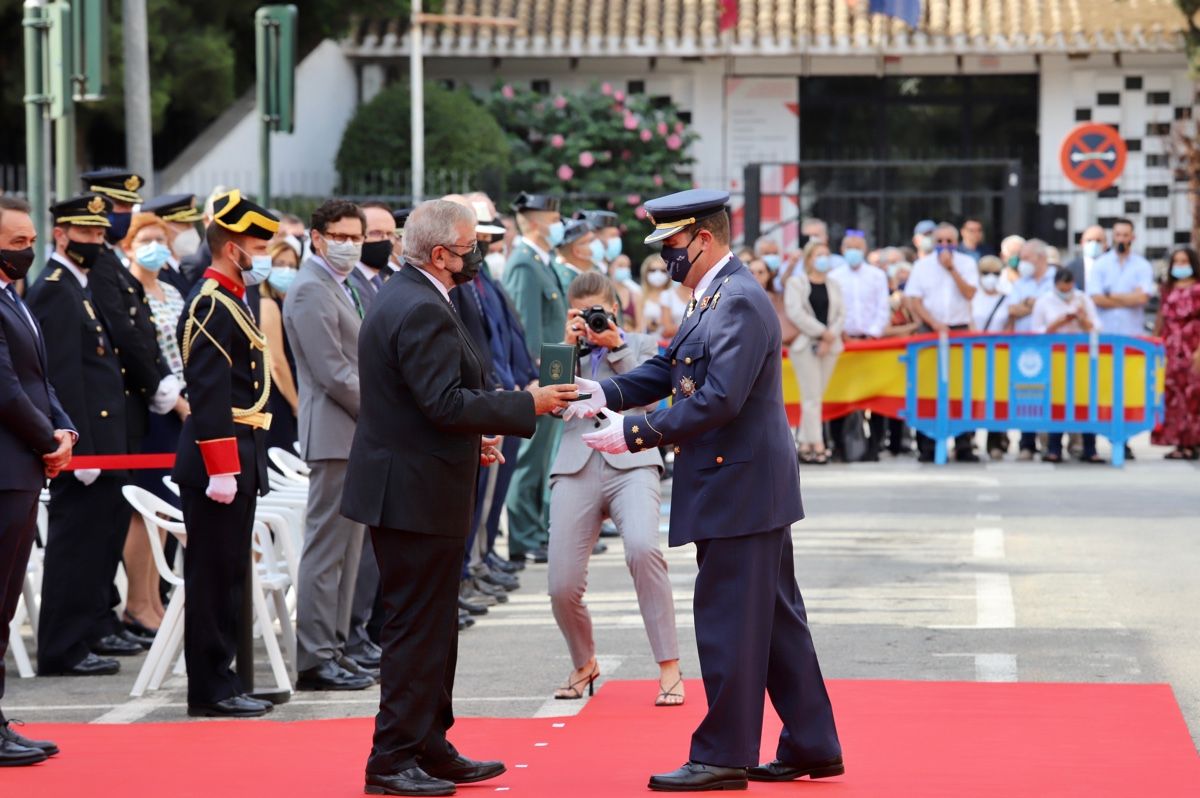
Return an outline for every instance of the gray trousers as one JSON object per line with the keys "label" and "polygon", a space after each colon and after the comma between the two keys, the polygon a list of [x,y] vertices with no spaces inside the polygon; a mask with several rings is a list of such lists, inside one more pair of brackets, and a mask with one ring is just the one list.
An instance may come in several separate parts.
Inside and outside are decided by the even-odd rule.
{"label": "gray trousers", "polygon": [[642,617],[656,663],[679,659],[672,590],[666,561],[659,547],[659,521],[661,505],[659,469],[649,466],[620,471],[607,464],[599,452],[592,453],[583,469],[574,475],[552,477],[551,490],[548,577],[552,611],[566,642],[575,668],[582,668],[595,654],[592,621],[583,597],[586,589],[588,561],[598,538],[604,513],[609,514],[623,538],[626,562],[632,576]]}
{"label": "gray trousers", "polygon": [[369,535],[364,534],[364,538],[353,596],[349,632],[346,643],[346,651],[351,654],[361,651],[370,640],[367,630],[367,625],[371,620],[380,582],[380,574],[373,547]]}
{"label": "gray trousers", "polygon": [[299,568],[297,615],[298,671],[305,671],[342,655],[348,634],[357,573],[363,546],[365,527],[342,516],[340,510],[347,465],[346,460],[323,460],[309,463],[310,470],[305,541]]}

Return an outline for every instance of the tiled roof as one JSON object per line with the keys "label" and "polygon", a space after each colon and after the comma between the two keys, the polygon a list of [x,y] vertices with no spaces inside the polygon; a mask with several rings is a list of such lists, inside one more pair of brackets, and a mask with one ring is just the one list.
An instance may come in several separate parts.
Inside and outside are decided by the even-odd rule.
{"label": "tiled roof", "polygon": [[[490,29],[458,24],[427,27],[425,53],[431,56],[503,56],[507,57],[767,55],[824,54],[832,55],[983,54],[1113,51],[1129,52],[1180,51],[1186,22],[1173,0],[922,0],[921,24],[913,31],[902,21],[867,12],[869,0],[740,0],[738,24],[730,31],[718,32],[721,0],[445,0],[442,13],[516,18],[518,25],[511,29]],[[345,47],[353,55],[394,55],[407,52],[407,24],[399,20],[362,23]]]}

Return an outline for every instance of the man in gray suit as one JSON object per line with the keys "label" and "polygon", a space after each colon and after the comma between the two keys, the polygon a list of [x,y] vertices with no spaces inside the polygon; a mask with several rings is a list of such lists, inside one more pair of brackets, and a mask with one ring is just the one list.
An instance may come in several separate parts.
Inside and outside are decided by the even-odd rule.
{"label": "man in gray suit", "polygon": [[[605,515],[611,517],[624,541],[626,563],[633,578],[641,613],[653,654],[661,669],[656,706],[673,706],[683,703],[672,589],[659,543],[661,456],[656,448],[615,455],[592,450],[580,437],[598,426],[595,419],[575,418],[564,422],[559,450],[550,471],[551,490],[548,581],[553,613],[568,645],[574,669],[554,698],[579,700],[599,675],[591,618],[583,599],[587,578],[587,567]],[[571,308],[566,325],[565,343],[581,345],[580,374],[596,381],[630,371],[658,354],[655,338],[621,331],[615,322],[619,301],[611,281],[599,271],[589,271],[576,276],[567,290]]]}
{"label": "man in gray suit", "polygon": [[363,211],[350,201],[328,200],[313,213],[311,225],[313,255],[302,264],[285,303],[284,321],[296,363],[299,386],[299,440],[302,454],[311,468],[307,508],[306,532],[297,588],[298,690],[362,690],[374,684],[374,674],[344,655],[356,579],[363,546],[364,527],[341,516],[342,489],[360,405],[358,338],[364,312],[362,295],[348,278],[359,262],[367,228]]}

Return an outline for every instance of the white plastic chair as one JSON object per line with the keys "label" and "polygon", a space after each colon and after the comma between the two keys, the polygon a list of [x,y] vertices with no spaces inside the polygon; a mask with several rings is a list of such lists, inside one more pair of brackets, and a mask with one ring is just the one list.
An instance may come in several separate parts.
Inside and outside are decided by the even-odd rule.
{"label": "white plastic chair", "polygon": [[291,479],[307,483],[311,470],[307,463],[294,453],[278,447],[271,447],[268,451],[269,460],[283,475]]}

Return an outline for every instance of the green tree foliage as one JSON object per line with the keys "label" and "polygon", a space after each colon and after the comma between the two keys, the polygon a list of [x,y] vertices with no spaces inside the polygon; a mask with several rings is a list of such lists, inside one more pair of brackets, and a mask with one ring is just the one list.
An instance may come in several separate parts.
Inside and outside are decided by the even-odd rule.
{"label": "green tree foliage", "polygon": [[[336,160],[344,191],[353,194],[394,194],[407,192],[407,175],[411,165],[410,114],[409,92],[406,84],[396,84],[384,90],[359,108],[345,130]],[[509,140],[493,116],[465,90],[451,90],[435,83],[427,83],[425,89],[425,131],[426,171],[435,180],[438,172],[474,176],[489,172],[504,172],[510,158]],[[428,194],[444,193],[431,183]]]}

